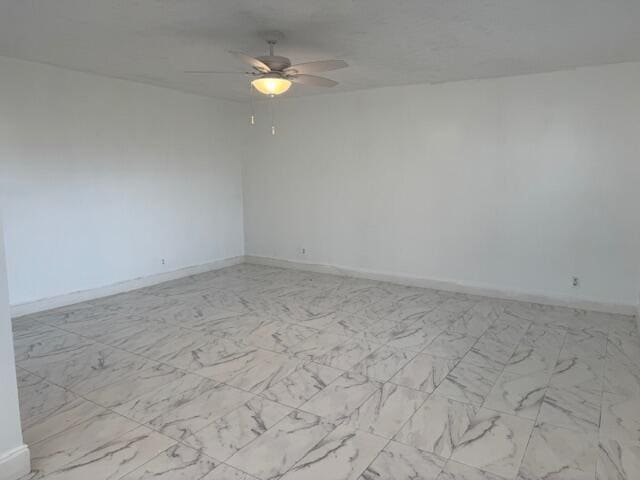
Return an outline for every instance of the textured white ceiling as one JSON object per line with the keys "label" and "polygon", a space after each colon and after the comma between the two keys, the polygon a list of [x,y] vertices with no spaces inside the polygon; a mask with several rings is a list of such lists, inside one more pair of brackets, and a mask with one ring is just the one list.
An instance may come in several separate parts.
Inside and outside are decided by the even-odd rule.
{"label": "textured white ceiling", "polygon": [[[243,70],[226,52],[230,49],[243,50],[253,55],[266,54],[266,46],[258,35],[261,31],[277,29],[286,35],[276,52],[289,57],[296,63],[329,58],[345,59],[352,66],[326,75],[342,83],[331,92],[412,83],[439,82],[549,71],[579,66],[640,60],[640,0],[254,0],[0,0],[0,55],[8,56],[169,87],[200,94],[237,100],[248,99],[248,80],[231,75],[201,76],[184,74],[183,70],[198,69]],[[287,95],[307,95],[327,92],[319,87],[294,86]]]}

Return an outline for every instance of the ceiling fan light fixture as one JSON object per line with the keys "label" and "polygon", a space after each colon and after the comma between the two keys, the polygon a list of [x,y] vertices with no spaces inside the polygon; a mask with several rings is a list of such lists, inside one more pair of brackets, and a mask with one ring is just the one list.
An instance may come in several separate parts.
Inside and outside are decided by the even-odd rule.
{"label": "ceiling fan light fixture", "polygon": [[290,80],[276,76],[263,76],[263,77],[255,79],[252,82],[253,87],[259,92],[266,95],[279,95],[284,93],[290,88],[292,83]]}

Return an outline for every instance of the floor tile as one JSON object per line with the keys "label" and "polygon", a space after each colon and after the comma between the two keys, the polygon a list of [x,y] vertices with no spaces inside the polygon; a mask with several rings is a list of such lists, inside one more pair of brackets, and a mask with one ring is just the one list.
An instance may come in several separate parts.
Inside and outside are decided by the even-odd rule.
{"label": "floor tile", "polygon": [[276,479],[287,471],[303,457],[331,431],[336,427],[317,416],[304,412],[294,411],[273,427],[230,458],[226,463],[261,480]]}
{"label": "floor tile", "polygon": [[63,406],[78,397],[71,392],[62,388],[52,384],[41,378],[22,370],[18,375],[18,383],[20,411],[23,427],[27,424],[27,420],[42,416]]}
{"label": "floor tile", "polygon": [[305,326],[277,321],[266,324],[255,330],[249,335],[243,338],[243,342],[264,349],[279,352],[284,352],[308,338],[317,333],[318,331]]}
{"label": "floor tile", "polygon": [[93,341],[75,334],[60,331],[54,336],[47,335],[46,338],[16,340],[15,345],[15,355],[16,363],[27,370],[34,371],[44,365],[56,362],[69,360],[86,352],[91,349],[95,345]]}
{"label": "floor tile", "polygon": [[611,393],[629,396],[640,396],[640,368],[633,362],[614,349],[607,351],[607,357],[604,363],[604,390]]}
{"label": "floor tile", "polygon": [[554,387],[549,387],[545,394],[538,418],[539,421],[573,430],[580,431],[587,433],[597,432],[600,422],[600,412],[601,394],[574,388],[563,389]]}
{"label": "floor tile", "polygon": [[550,381],[550,385],[561,388],[568,388],[573,387],[588,391],[597,392],[601,392],[603,387],[602,383],[604,362],[601,358],[595,357],[587,357],[581,358],[573,356],[566,358],[560,358],[557,363]]}
{"label": "floor tile", "polygon": [[359,337],[352,337],[344,343],[336,346],[322,355],[314,359],[319,363],[344,370],[349,370],[357,363],[381,347],[380,344],[373,343]]}
{"label": "floor tile", "polygon": [[596,480],[630,480],[640,478],[640,446],[636,444],[627,444],[609,439],[602,439],[599,445],[596,475]]}
{"label": "floor tile", "polygon": [[35,338],[41,338],[43,334],[52,337],[60,330],[56,328],[42,323],[34,319],[26,317],[12,318],[12,331],[14,339],[14,343],[30,337]]}
{"label": "floor tile", "polygon": [[217,466],[216,462],[199,451],[180,444],[175,444],[151,460],[135,470],[124,476],[121,480],[200,480],[208,474]]}
{"label": "floor tile", "polygon": [[469,312],[469,313],[463,315],[449,327],[449,331],[464,334],[473,337],[480,337],[495,320],[496,319],[489,318]]}
{"label": "floor tile", "polygon": [[323,365],[309,362],[300,366],[289,375],[262,392],[262,396],[281,404],[296,408],[304,403],[325,388],[339,376],[344,373],[340,370]]}
{"label": "floor tile", "polygon": [[461,401],[475,404],[479,406],[483,403],[486,396],[491,390],[497,379],[500,373],[499,371],[484,367],[468,363],[463,360],[453,369],[435,390],[436,394]]}
{"label": "floor tile", "polygon": [[407,325],[401,324],[391,330],[388,337],[387,346],[408,351],[419,352],[423,350],[439,336],[445,330],[446,326],[424,324],[421,320],[416,323]]}
{"label": "floor tile", "polygon": [[46,480],[85,480],[91,478],[97,478],[107,480],[117,479],[146,463],[174,443],[172,440],[145,427],[140,426],[115,439],[111,439],[94,447],[91,451],[55,470],[46,476]]}
{"label": "floor tile", "polygon": [[[218,383],[212,380],[191,374],[187,374],[174,380],[155,390],[143,394],[121,405],[113,406],[114,411],[141,423],[145,423],[167,412],[173,411],[206,393],[215,389]],[[247,400],[252,396],[247,393]]]}
{"label": "floor tile", "polygon": [[167,365],[161,364],[157,364],[144,370],[134,377],[99,388],[87,394],[86,398],[98,404],[107,408],[113,409],[141,396],[146,393],[154,391],[173,381],[183,377],[185,373]]}
{"label": "floor tile", "polygon": [[493,474],[456,462],[449,460],[445,466],[443,472],[435,480],[507,480],[503,477],[499,477]]}
{"label": "floor tile", "polygon": [[422,450],[434,453],[442,457],[448,458],[451,454],[453,449],[469,426],[477,411],[476,406],[433,395],[414,413],[396,436],[395,440]]}
{"label": "floor tile", "polygon": [[300,407],[301,410],[320,416],[332,422],[339,422],[349,417],[355,409],[359,407],[376,391],[381,388],[381,384],[371,380],[364,376],[351,373],[345,373],[339,377],[332,383],[323,390]]}
{"label": "floor tile", "polygon": [[325,331],[313,336],[290,348],[287,352],[288,353],[304,360],[312,360],[320,357],[330,350],[348,342],[348,337]]}
{"label": "floor tile", "polygon": [[532,421],[486,409],[480,409],[455,447],[451,459],[498,475],[512,478],[517,474],[533,427]]}
{"label": "floor tile", "polygon": [[369,465],[360,478],[360,480],[434,480],[444,467],[446,460],[431,453],[422,451],[412,447],[391,441],[380,453],[373,462]]}
{"label": "floor tile", "polygon": [[415,356],[415,353],[407,352],[392,348],[387,346],[383,346],[366,357],[352,368],[352,372],[357,373],[378,381],[384,382],[388,380],[392,377]]}
{"label": "floor tile", "polygon": [[179,441],[183,441],[199,430],[243,404],[251,398],[251,394],[224,384],[219,384],[187,402],[178,404],[175,408],[166,411],[148,421],[148,425],[162,433]]}
{"label": "floor tile", "polygon": [[455,366],[457,362],[454,360],[437,357],[425,354],[417,354],[414,358],[393,376],[390,381],[399,385],[429,393],[433,392]]}
{"label": "floor tile", "polygon": [[595,475],[597,452],[597,436],[593,434],[587,435],[542,423],[534,428],[517,480],[536,480],[540,479],[557,480],[593,480]]}
{"label": "floor tile", "polygon": [[385,383],[382,388],[377,390],[360,406],[351,413],[348,420],[349,424],[359,429],[390,439],[399,431],[404,424],[413,414],[428,398],[428,394],[389,383]]}
{"label": "floor tile", "polygon": [[507,362],[505,366],[505,371],[523,375],[535,374],[539,372],[552,373],[557,361],[559,350],[553,350],[533,346],[521,343]]}
{"label": "floor tile", "polygon": [[126,433],[139,427],[139,425],[119,415],[107,412],[99,415],[65,430],[42,441],[30,444],[32,469],[43,475],[49,474],[86,455],[103,445]]}
{"label": "floor tile", "polygon": [[207,321],[200,324],[193,325],[191,328],[219,337],[239,341],[246,337],[262,326],[274,321],[274,316],[261,312],[251,311],[247,313],[213,319]]}
{"label": "floor tile", "polygon": [[42,362],[37,366],[21,361],[20,366],[28,365],[28,370],[56,384],[81,395],[86,394],[96,389],[138,374],[154,363],[141,357],[105,346],[94,344],[85,351],[63,360],[48,362]]}
{"label": "floor tile", "polygon": [[423,350],[423,353],[429,354],[438,357],[456,360],[462,359],[476,342],[479,338],[466,335],[466,334],[453,331],[445,331],[440,335]]}
{"label": "floor tile", "polygon": [[225,464],[223,464],[214,469],[214,470],[200,480],[255,480],[256,478],[246,473]]}
{"label": "floor tile", "polygon": [[502,370],[510,359],[516,347],[516,342],[502,341],[493,333],[488,332],[481,336],[464,358],[464,361],[499,370]]}
{"label": "floor tile", "polygon": [[241,343],[229,338],[220,338],[212,336],[208,336],[205,343],[192,350],[181,351],[181,354],[175,356],[170,360],[166,362],[175,367],[193,372],[207,372],[209,368],[214,369],[222,362],[228,361],[246,354],[255,350],[255,348]]}
{"label": "floor tile", "polygon": [[588,329],[582,329],[580,330],[568,329],[561,352],[562,358],[571,357],[576,357],[580,358],[587,357],[601,357],[606,353],[607,336],[601,332]]}
{"label": "floor tile", "polygon": [[529,419],[535,420],[543,400],[549,378],[549,375],[545,372],[527,375],[522,375],[505,372],[503,372],[498,379],[492,390],[486,398],[483,407]]}
{"label": "floor tile", "polygon": [[613,439],[622,442],[634,444],[640,444],[640,397],[630,397],[611,394],[605,392],[602,399],[602,413],[600,427],[601,436]]}
{"label": "floor tile", "polygon": [[243,447],[262,434],[291,412],[292,409],[263,398],[257,397],[248,402],[187,437],[183,441],[188,445],[202,451],[209,456],[218,460],[225,461]]}
{"label": "floor tile", "polygon": [[75,398],[50,410],[43,414],[31,417],[22,422],[23,439],[28,444],[32,444],[60,433],[76,425],[106,413],[105,409],[81,398],[75,396]]}
{"label": "floor tile", "polygon": [[387,443],[387,440],[371,434],[351,428],[347,425],[341,425],[324,438],[316,445],[283,476],[281,480],[323,480],[327,478],[334,480],[357,480],[361,474],[374,459]]}

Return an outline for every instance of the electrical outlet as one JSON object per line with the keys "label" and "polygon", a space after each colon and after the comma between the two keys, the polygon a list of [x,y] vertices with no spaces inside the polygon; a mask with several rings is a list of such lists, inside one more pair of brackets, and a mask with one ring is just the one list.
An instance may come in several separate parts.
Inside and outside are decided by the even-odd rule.
{"label": "electrical outlet", "polygon": [[575,276],[573,276],[572,279],[572,286],[576,288],[580,286],[580,282],[579,277]]}
{"label": "electrical outlet", "polygon": [[163,257],[161,260],[161,264],[164,265],[165,265],[165,260]]}
{"label": "electrical outlet", "polygon": [[300,250],[301,255],[306,255],[306,248],[302,247]]}

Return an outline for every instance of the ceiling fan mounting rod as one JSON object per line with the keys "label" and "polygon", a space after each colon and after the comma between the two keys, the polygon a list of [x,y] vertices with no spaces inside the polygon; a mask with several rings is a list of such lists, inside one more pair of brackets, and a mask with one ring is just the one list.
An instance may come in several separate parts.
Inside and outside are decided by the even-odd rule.
{"label": "ceiling fan mounting rod", "polygon": [[269,54],[270,56],[274,56],[274,48],[277,42],[274,40],[268,40],[267,42],[269,45]]}

